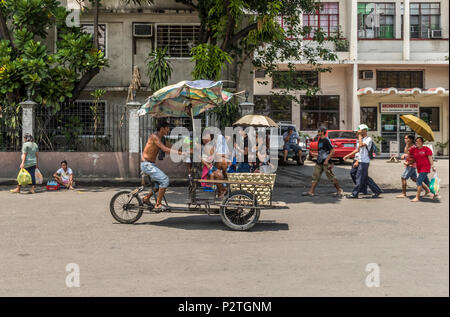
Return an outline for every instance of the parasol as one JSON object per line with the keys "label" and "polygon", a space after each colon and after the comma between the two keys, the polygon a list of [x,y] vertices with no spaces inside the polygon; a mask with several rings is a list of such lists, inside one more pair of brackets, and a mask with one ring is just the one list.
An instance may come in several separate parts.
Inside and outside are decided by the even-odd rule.
{"label": "parasol", "polygon": [[278,124],[270,118],[266,116],[262,115],[249,114],[241,118],[232,125],[236,126],[240,126],[265,127],[278,127]]}
{"label": "parasol", "polygon": [[418,134],[428,141],[433,141],[435,140],[433,131],[427,123],[421,119],[413,115],[403,115],[399,117],[405,122],[406,126],[407,125]]}

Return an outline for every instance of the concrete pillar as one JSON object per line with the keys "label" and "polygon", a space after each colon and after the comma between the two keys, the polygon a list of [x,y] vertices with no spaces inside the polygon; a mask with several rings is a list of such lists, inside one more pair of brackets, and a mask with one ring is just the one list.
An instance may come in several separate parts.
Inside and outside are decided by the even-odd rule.
{"label": "concrete pillar", "polygon": [[402,29],[401,31],[402,25],[402,19],[401,21],[402,13],[402,3],[400,2],[396,2],[395,5],[395,38],[397,39],[401,39],[401,37]]}
{"label": "concrete pillar", "polygon": [[403,60],[410,60],[410,1],[408,0],[404,0],[403,5],[404,5],[403,26]]}
{"label": "concrete pillar", "polygon": [[350,60],[357,60],[358,44],[358,24],[357,5],[358,1],[356,0],[350,0],[351,2],[350,28],[350,36],[349,40],[350,54]]}
{"label": "concrete pillar", "polygon": [[37,104],[37,103],[34,102],[30,100],[30,95],[28,99],[29,100],[20,103],[20,104],[22,108],[22,141],[25,134],[28,133],[34,136],[35,120],[34,110]]}
{"label": "concrete pillar", "polygon": [[132,178],[139,177],[140,171],[140,165],[139,167],[140,159],[140,146],[139,148],[140,141],[139,118],[137,111],[141,105],[138,101],[129,101],[126,106],[127,110],[128,126],[128,143],[129,151],[128,164],[128,177]]}
{"label": "concrete pillar", "polygon": [[358,88],[358,66],[355,62],[355,64],[353,64],[352,87],[352,130],[354,130],[360,123],[360,107],[359,98],[357,94]]}

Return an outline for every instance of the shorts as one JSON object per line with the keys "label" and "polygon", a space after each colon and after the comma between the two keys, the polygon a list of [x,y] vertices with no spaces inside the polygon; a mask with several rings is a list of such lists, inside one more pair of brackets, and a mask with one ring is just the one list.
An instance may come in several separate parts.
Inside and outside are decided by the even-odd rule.
{"label": "shorts", "polygon": [[332,169],[328,169],[329,165],[317,164],[316,163],[314,170],[312,178],[312,182],[315,183],[319,182],[320,179],[323,172],[325,172],[326,175],[328,179],[332,182],[336,179],[336,177],[333,172]]}
{"label": "shorts", "polygon": [[146,174],[150,176],[151,180],[157,183],[155,187],[167,188],[169,185],[169,177],[153,163],[149,162],[141,162],[141,171]]}
{"label": "shorts", "polygon": [[409,166],[407,166],[401,176],[401,178],[407,180],[409,178],[413,179],[417,179],[417,177],[416,168]]}
{"label": "shorts", "polygon": [[300,146],[296,144],[289,143],[285,143],[284,148],[283,146],[283,150],[287,150],[289,151],[291,149],[296,153],[301,150]]}
{"label": "shorts", "polygon": [[430,182],[428,178],[428,173],[419,173],[418,177],[416,182],[417,186],[422,186],[423,182],[424,183],[428,186],[430,185]]}
{"label": "shorts", "polygon": [[213,165],[211,169],[209,169],[208,174],[209,175],[213,174],[214,172],[218,170],[216,166]]}

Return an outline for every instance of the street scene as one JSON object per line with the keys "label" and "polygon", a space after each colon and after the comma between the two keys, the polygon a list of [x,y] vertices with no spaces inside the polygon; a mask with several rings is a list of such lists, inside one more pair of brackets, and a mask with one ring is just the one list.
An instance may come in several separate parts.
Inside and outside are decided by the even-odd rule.
{"label": "street scene", "polygon": [[[223,0],[1,0],[0,5],[0,214],[0,297],[243,297],[449,297],[449,2],[441,0],[414,2],[402,0],[364,2],[355,0],[289,0],[283,1]],[[177,309],[209,313],[213,306],[190,306],[188,300]],[[249,310],[262,308],[255,302],[246,302]]]}

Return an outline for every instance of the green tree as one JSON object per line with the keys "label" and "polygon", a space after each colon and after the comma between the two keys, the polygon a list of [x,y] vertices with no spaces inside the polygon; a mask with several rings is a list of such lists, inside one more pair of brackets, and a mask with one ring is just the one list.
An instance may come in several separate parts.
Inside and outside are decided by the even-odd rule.
{"label": "green tree", "polygon": [[[26,98],[26,90],[30,89],[33,100],[46,107],[52,112],[58,111],[60,102],[75,100],[88,83],[103,67],[107,66],[107,61],[103,53],[97,49],[98,45],[91,35],[83,33],[79,28],[66,26],[65,20],[69,12],[55,0],[0,0],[0,103],[15,105]],[[52,53],[43,42],[47,37],[47,30],[56,26],[58,30],[58,38],[56,52]]]}
{"label": "green tree", "polygon": [[154,92],[162,88],[167,85],[172,73],[173,69],[172,65],[167,59],[167,48],[159,48],[155,50],[150,52],[147,59],[147,75],[149,79],[149,86],[152,92]]}

